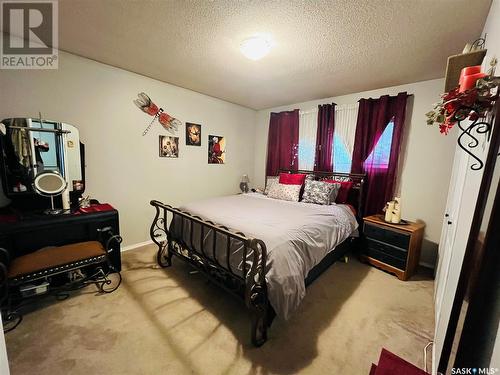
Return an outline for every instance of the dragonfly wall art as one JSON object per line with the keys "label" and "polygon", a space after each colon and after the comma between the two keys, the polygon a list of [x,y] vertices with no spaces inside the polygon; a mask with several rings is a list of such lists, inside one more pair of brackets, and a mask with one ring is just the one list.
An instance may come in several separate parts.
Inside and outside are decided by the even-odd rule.
{"label": "dragonfly wall art", "polygon": [[158,107],[144,92],[138,93],[138,98],[133,101],[136,106],[140,108],[144,112],[151,116],[154,116],[150,123],[144,131],[142,135],[145,136],[148,132],[156,120],[168,131],[173,134],[177,131],[179,127],[182,123],[177,119],[173,117],[166,113],[163,109]]}

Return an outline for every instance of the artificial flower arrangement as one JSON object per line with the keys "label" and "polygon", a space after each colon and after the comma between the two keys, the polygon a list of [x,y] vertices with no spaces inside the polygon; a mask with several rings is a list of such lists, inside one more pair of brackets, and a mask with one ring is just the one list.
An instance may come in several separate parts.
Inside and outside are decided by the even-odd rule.
{"label": "artificial flower arrangement", "polygon": [[432,111],[426,113],[428,125],[438,124],[441,133],[446,135],[453,127],[457,122],[467,119],[471,121],[476,121],[481,118],[485,118],[487,113],[492,109],[499,95],[498,87],[500,83],[500,77],[494,77],[495,66],[497,62],[496,59],[492,59],[488,73],[484,78],[477,80],[475,87],[461,92],[459,87],[443,94],[441,102],[435,104]]}

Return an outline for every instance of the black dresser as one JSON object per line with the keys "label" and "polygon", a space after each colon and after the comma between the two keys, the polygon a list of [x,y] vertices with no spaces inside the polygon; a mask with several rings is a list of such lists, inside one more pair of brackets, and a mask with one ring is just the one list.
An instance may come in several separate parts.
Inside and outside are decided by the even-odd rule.
{"label": "black dresser", "polygon": [[407,280],[416,272],[420,257],[421,245],[425,226],[423,223],[407,222],[405,225],[386,223],[382,215],[373,215],[364,218],[362,247],[361,252],[361,259],[377,267],[394,274],[401,280]]}
{"label": "black dresser", "polygon": [[[60,246],[83,241],[101,240],[101,230],[110,227],[114,234],[119,234],[119,218],[118,211],[113,209],[106,211],[87,213],[78,212],[70,214],[51,216],[38,213],[23,212],[22,214],[0,214],[0,247],[7,249],[12,259],[48,246]],[[117,271],[121,271],[121,262],[120,245],[114,240],[112,246],[113,250],[110,254],[111,263]]]}

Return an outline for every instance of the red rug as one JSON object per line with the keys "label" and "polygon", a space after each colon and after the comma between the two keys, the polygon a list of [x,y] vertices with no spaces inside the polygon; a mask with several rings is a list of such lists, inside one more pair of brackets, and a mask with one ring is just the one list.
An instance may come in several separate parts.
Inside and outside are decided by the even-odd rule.
{"label": "red rug", "polygon": [[428,375],[428,373],[385,349],[382,350],[379,360],[378,365],[372,365],[370,375]]}

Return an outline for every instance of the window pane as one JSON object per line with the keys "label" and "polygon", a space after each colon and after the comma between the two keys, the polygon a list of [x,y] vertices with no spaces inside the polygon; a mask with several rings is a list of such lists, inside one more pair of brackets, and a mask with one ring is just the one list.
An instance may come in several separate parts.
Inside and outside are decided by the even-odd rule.
{"label": "window pane", "polygon": [[310,141],[306,139],[300,139],[299,142],[298,155],[298,159],[299,169],[304,170],[312,170],[314,166],[315,155],[315,151],[316,145]]}
{"label": "window pane", "polygon": [[350,153],[348,151],[347,147],[339,135],[334,135],[333,144],[333,157],[334,171],[344,173],[350,173],[351,167],[351,163],[352,161]]}
{"label": "window pane", "polygon": [[372,168],[387,169],[388,167],[390,155],[392,140],[393,130],[394,124],[392,120],[391,120],[385,129],[372,152],[365,161],[364,165],[366,169]]}
{"label": "window pane", "polygon": [[299,136],[298,159],[298,165],[300,170],[313,170],[314,168],[316,145],[317,121],[317,110],[313,110],[309,111],[304,111],[299,113]]}

